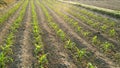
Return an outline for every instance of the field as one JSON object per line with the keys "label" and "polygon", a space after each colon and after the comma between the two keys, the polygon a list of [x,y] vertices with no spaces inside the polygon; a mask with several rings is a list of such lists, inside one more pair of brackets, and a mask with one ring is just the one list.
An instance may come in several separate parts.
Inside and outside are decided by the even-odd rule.
{"label": "field", "polygon": [[[105,8],[116,10],[119,10],[120,12],[120,6],[119,8],[120,4],[120,1],[118,0],[72,0],[72,1],[76,2],[80,2],[81,3],[95,6]],[[66,0],[66,1],[70,1],[71,0]]]}
{"label": "field", "polygon": [[[93,7],[89,7],[89,8],[85,5],[78,6],[80,5],[72,2],[71,2],[60,0],[18,0],[20,1],[14,3],[9,7],[7,7],[7,10],[1,10],[0,21],[0,68],[120,68],[120,23],[119,16],[120,18],[119,12],[114,11],[107,11],[106,9],[100,10],[98,9],[100,8],[95,8],[94,7],[95,11],[92,11]],[[103,13],[98,13],[101,12]]]}

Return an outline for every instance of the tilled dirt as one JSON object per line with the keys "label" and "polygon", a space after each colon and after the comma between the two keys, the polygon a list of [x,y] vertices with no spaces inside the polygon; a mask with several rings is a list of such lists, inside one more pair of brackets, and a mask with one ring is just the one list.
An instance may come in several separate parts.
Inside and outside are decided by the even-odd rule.
{"label": "tilled dirt", "polygon": [[13,15],[9,17],[7,21],[3,22],[5,23],[1,25],[3,26],[0,27],[0,44],[3,42],[6,35],[8,33],[11,26],[15,20],[19,15],[19,11],[20,12],[22,8],[22,4],[21,6]]}
{"label": "tilled dirt", "polygon": [[33,62],[33,58],[34,60],[33,55],[33,45],[30,44],[30,40],[31,26],[30,24],[31,20],[31,13],[30,4],[29,4],[26,17],[25,25],[25,29],[23,33],[23,38],[21,42],[21,46],[20,44],[21,48],[21,54],[19,56],[21,59],[20,67],[25,68],[32,68]]}
{"label": "tilled dirt", "polygon": [[26,12],[22,25],[18,31],[20,32],[16,33],[19,35],[16,35],[16,42],[14,51],[14,55],[15,59],[13,63],[13,65],[12,63],[10,67],[13,68],[33,68],[34,64],[33,62],[36,62],[34,61],[33,52],[34,51],[33,48],[34,48],[31,42],[31,23],[30,25],[31,21],[31,10],[30,3],[27,8]]}
{"label": "tilled dirt", "polygon": [[[65,20],[63,20],[53,11],[49,8],[47,6],[47,8],[52,16],[54,17],[54,19],[57,23],[58,24],[60,25],[61,29],[63,29],[73,40],[73,41],[81,43],[84,47],[85,46],[93,52],[96,53],[94,54],[98,56],[97,57],[101,58],[103,60],[110,65],[108,67],[112,68],[116,68],[113,66],[116,66],[110,59],[106,58],[103,54],[98,51],[97,50],[97,49],[93,47],[93,46],[88,43],[76,33],[72,30],[74,29],[69,28],[71,27],[67,25],[68,24],[63,21]],[[105,67],[106,67],[106,66],[105,65]]]}
{"label": "tilled dirt", "polygon": [[44,49],[46,54],[47,52],[48,56],[47,56],[49,63],[48,61],[48,66],[46,67],[51,68],[78,68],[73,62],[71,58],[69,56],[71,55],[68,55],[68,54],[65,48],[64,49],[64,44],[62,44],[62,41],[57,37],[55,33],[52,29],[52,27],[51,29],[47,23],[49,23],[45,21],[45,17],[44,14],[41,9],[38,5],[36,5],[37,9],[36,7],[39,20],[39,23],[42,28],[43,33],[42,38],[43,36],[43,42],[45,46]]}
{"label": "tilled dirt", "polygon": [[[42,42],[44,46],[44,50],[45,54],[47,54],[48,63],[46,64],[45,68],[82,68],[82,65],[80,65],[80,61],[79,61],[73,57],[73,52],[65,48],[65,42],[60,39],[57,35],[53,28],[49,25],[49,22],[47,22],[47,17],[46,19],[45,14],[38,3],[37,4],[37,0],[33,0],[35,6],[35,10],[37,14],[39,25],[41,32]],[[10,56],[14,58],[13,62],[8,64],[7,68],[39,68],[37,64],[37,62],[38,58],[37,60],[34,53],[35,46],[34,48],[33,41],[32,24],[32,16],[31,11],[32,11],[31,7],[30,0],[29,0],[29,4],[27,6],[25,14],[22,22],[20,28],[18,28],[16,33],[15,34],[14,43],[12,48],[13,52],[13,55]],[[94,54],[92,55],[96,58],[93,59],[93,62],[97,64],[98,68],[119,68],[113,61],[106,57],[105,56],[103,53],[99,52],[99,51],[97,48],[93,46],[77,33],[74,30],[68,23],[64,21],[62,17],[61,17],[50,8],[46,5],[48,4],[43,3],[42,0],[39,0],[39,2],[43,4],[48,11],[51,16],[53,17],[53,21],[66,33],[67,37],[71,39],[72,41],[76,43],[78,48],[85,48],[89,51],[93,52]],[[20,10],[22,9],[22,4],[21,7],[6,21],[5,22],[4,27],[1,27],[0,30],[0,44],[3,44],[4,38],[6,37],[7,33],[9,33],[11,25],[12,25],[14,21],[19,15]],[[78,19],[71,15],[67,13],[63,12],[65,14],[79,22],[81,23],[78,23],[84,27],[88,27],[85,29],[88,30],[88,29],[94,33],[97,33],[96,29],[95,29],[84,23],[83,23]],[[114,44],[118,45],[120,44],[113,39],[109,38],[103,34],[100,34],[105,38],[107,38],[107,40],[113,42]]]}
{"label": "tilled dirt", "polygon": [[[89,30],[93,32],[94,33],[98,33],[99,31],[95,29],[84,23],[75,17],[66,12],[62,12],[64,13],[75,20],[79,22],[79,24],[83,27],[87,29],[85,30]],[[107,37],[109,36],[103,33],[101,31],[99,35],[100,36],[103,38],[105,39],[103,40],[107,40],[113,43],[114,43],[118,48],[120,43],[116,40],[109,37]]]}

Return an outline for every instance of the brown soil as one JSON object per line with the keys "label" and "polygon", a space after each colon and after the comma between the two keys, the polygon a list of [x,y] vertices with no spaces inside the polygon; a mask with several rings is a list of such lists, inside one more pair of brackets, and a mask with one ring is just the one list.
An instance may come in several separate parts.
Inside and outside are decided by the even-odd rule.
{"label": "brown soil", "polygon": [[16,42],[14,46],[15,46],[14,51],[14,56],[15,60],[14,61],[10,66],[10,68],[33,68],[34,64],[33,62],[36,62],[34,61],[33,52],[34,51],[33,48],[34,48],[31,42],[32,41],[31,38],[31,34],[30,36],[31,32],[31,24],[30,26],[31,20],[31,10],[30,6],[31,8],[30,4],[29,4],[26,11],[27,11],[24,18],[22,25],[19,29],[19,32],[17,34],[19,35],[16,35]]}
{"label": "brown soil", "polygon": [[12,25],[12,24],[18,16],[20,11],[21,11],[22,7],[22,5],[13,15],[8,18],[8,20],[3,23],[0,27],[0,44],[3,42],[5,37],[9,31],[9,30]]}
{"label": "brown soil", "polygon": [[[73,56],[74,53],[68,49],[65,48],[65,41],[62,41],[57,35],[53,28],[49,25],[49,21],[48,23],[47,20],[43,11],[39,5],[36,0],[32,0],[34,1],[35,8],[35,12],[36,11],[40,28],[41,32],[40,34],[42,38],[42,42],[44,46],[44,50],[45,54],[47,54],[48,63],[46,64],[45,68],[85,68],[79,63],[83,61],[76,60],[78,59]],[[33,40],[32,25],[32,20],[31,7],[30,0],[29,1],[29,3],[26,9],[26,11],[22,22],[21,23],[20,27],[16,30],[18,30],[15,34],[14,43],[12,48],[13,52],[13,55],[10,56],[14,58],[14,59],[13,63],[8,63],[7,67],[5,68],[39,68],[37,64],[37,58],[35,57],[34,50],[35,48],[33,44],[34,38]],[[62,17],[61,17],[51,9],[46,4],[41,1],[43,0],[39,0],[39,2],[44,4],[49,13],[53,18],[53,21],[65,32],[67,37],[71,40],[76,43],[78,48],[81,49],[81,48],[85,48],[86,50],[91,52],[93,57],[84,59],[86,63],[87,62],[92,62],[99,68],[120,68],[120,67],[116,66],[118,65],[110,59],[105,56],[105,54],[101,53],[97,48],[91,45],[86,39],[82,37],[73,29],[71,25],[64,21]],[[12,25],[14,21],[19,15],[20,10],[22,9],[22,4],[21,7],[11,16],[8,19],[0,28],[0,44],[3,44],[4,38],[8,37],[6,35],[10,32],[10,28]],[[89,30],[93,32],[93,33],[97,33],[97,30],[82,22],[78,19],[70,14],[63,11],[63,13],[74,19],[79,22],[81,22],[78,24],[86,28],[85,29],[85,30]],[[115,44],[115,45],[119,45],[119,42],[117,42],[112,38],[110,38],[106,35],[101,33],[101,37]]]}
{"label": "brown soil", "polygon": [[69,55],[64,47],[64,45],[61,40],[57,37],[55,33],[52,29],[52,27],[51,29],[45,20],[45,16],[44,16],[42,11],[40,7],[37,5],[36,4],[37,10],[36,8],[38,16],[40,25],[42,28],[43,33],[42,38],[43,36],[43,42],[45,46],[44,49],[46,54],[47,52],[48,56],[47,57],[49,62],[48,63],[47,67],[50,68],[81,68],[79,67],[78,67],[74,64],[72,59],[70,57],[70,55]]}
{"label": "brown soil", "polygon": [[110,68],[116,68],[113,66],[116,66],[111,60],[105,57],[102,53],[98,52],[96,48],[95,48],[91,45],[88,43],[83,39],[69,27],[67,23],[63,22],[65,21],[63,20],[53,11],[49,8],[47,7],[49,11],[54,18],[54,19],[57,23],[58,24],[60,25],[61,29],[65,30],[63,31],[67,33],[67,35],[68,35],[76,42],[78,42],[84,46],[85,46],[90,50],[95,53],[95,55],[105,61],[105,62],[109,64]]}
{"label": "brown soil", "polygon": [[[93,31],[91,32],[95,33],[99,32],[99,31],[95,29],[84,23],[80,21],[80,20],[66,12],[62,12],[65,14],[77,21],[78,21],[80,25],[88,30]],[[120,43],[117,41],[109,37],[107,37],[109,36],[100,32],[100,35],[100,36],[106,40],[107,40],[113,43],[118,46],[119,46]]]}
{"label": "brown soil", "polygon": [[22,43],[23,44],[19,46],[21,46],[21,54],[18,56],[21,57],[21,62],[20,67],[25,68],[31,68],[33,63],[33,53],[32,55],[33,51],[33,45],[30,44],[30,40],[28,39],[30,39],[31,27],[30,23],[31,21],[31,17],[30,8],[30,4],[29,4],[26,17],[24,18],[26,18],[25,25],[25,29],[23,35],[23,40],[21,41]]}

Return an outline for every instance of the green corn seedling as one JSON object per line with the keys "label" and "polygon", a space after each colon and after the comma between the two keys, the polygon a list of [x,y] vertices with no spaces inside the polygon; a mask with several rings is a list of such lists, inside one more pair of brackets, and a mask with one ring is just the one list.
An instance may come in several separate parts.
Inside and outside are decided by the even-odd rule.
{"label": "green corn seedling", "polygon": [[4,53],[2,51],[0,54],[0,68],[5,68],[7,58],[6,58]]}
{"label": "green corn seedling", "polygon": [[35,50],[34,51],[36,56],[40,51],[41,53],[43,50],[43,46],[41,45],[35,44]]}
{"label": "green corn seedling", "polygon": [[39,61],[40,68],[44,68],[45,64],[49,63],[48,62],[47,58],[47,54],[43,54],[42,56],[37,59],[39,59],[38,63]]}
{"label": "green corn seedling", "polygon": [[5,56],[5,55],[2,51],[0,54],[0,68],[5,68],[6,64],[6,63],[11,62],[13,62],[13,59],[9,57]]}
{"label": "green corn seedling", "polygon": [[77,32],[80,32],[82,29],[82,27],[78,26],[77,28]]}
{"label": "green corn seedling", "polygon": [[77,52],[76,57],[80,59],[81,60],[85,55],[86,57],[86,50],[84,49],[79,50],[81,49],[77,49]]}
{"label": "green corn seedling", "polygon": [[73,25],[74,27],[78,26],[78,22],[74,22]]}
{"label": "green corn seedling", "polygon": [[65,40],[65,34],[60,28],[57,32],[57,36],[58,34],[60,36],[62,40]]}
{"label": "green corn seedling", "polygon": [[98,37],[96,36],[95,35],[92,39],[92,43],[95,44],[97,44],[98,40]]}
{"label": "green corn seedling", "polygon": [[102,26],[101,27],[102,31],[107,31],[105,30],[109,27],[105,25],[104,25]]}
{"label": "green corn seedling", "polygon": [[96,68],[98,67],[94,66],[90,61],[87,65],[87,68]]}
{"label": "green corn seedling", "polygon": [[66,41],[66,43],[65,48],[72,49],[77,45],[69,39],[70,40]]}
{"label": "green corn seedling", "polygon": [[108,42],[105,42],[101,45],[103,46],[103,50],[106,52],[110,50],[110,48],[114,48],[114,45]]}
{"label": "green corn seedling", "polygon": [[85,31],[83,33],[84,38],[85,37],[87,37],[90,33],[91,32]]}
{"label": "green corn seedling", "polygon": [[109,29],[109,35],[113,37],[114,36],[116,36],[117,32],[116,33],[115,29],[111,29],[110,31]]}

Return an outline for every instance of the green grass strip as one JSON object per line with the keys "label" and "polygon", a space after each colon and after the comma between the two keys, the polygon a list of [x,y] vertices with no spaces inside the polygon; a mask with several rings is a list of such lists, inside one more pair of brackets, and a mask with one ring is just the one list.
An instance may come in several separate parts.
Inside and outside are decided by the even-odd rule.
{"label": "green grass strip", "polygon": [[82,4],[77,2],[67,1],[59,0],[60,2],[73,4],[74,5],[80,6],[84,8],[88,9],[99,12],[105,14],[106,14],[113,17],[120,18],[120,11],[109,9],[98,7],[90,5]]}

